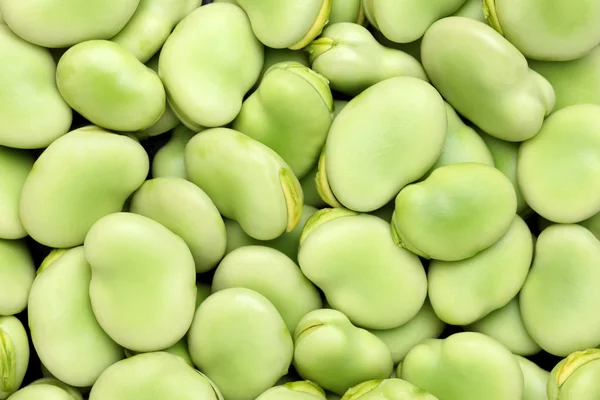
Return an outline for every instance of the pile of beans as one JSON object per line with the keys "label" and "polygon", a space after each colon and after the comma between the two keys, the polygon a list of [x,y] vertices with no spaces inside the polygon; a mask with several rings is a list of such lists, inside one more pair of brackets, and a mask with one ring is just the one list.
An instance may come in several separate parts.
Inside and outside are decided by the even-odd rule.
{"label": "pile of beans", "polygon": [[600,0],[0,0],[0,400],[599,400],[600,394]]}

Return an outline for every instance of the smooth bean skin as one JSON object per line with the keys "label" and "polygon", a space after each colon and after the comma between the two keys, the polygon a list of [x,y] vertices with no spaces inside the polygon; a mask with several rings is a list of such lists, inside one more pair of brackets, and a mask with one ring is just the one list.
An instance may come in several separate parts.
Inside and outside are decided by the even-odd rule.
{"label": "smooth bean skin", "polygon": [[111,40],[133,53],[140,62],[144,63],[150,59],[160,48],[164,44],[171,32],[178,22],[203,3],[201,0],[140,0],[139,5],[131,18],[124,27]]}
{"label": "smooth bean skin", "polygon": [[[173,345],[161,351],[177,356],[183,360],[187,364],[194,369],[195,367],[190,357],[189,353],[187,341],[187,337],[186,336]],[[125,350],[125,353],[128,358],[132,357],[138,354],[144,354],[144,353],[135,352],[130,350]],[[146,354],[150,353],[145,353]]]}
{"label": "smooth bean skin", "polygon": [[[323,166],[319,167],[320,180],[326,180],[336,201],[349,209],[361,212],[369,212],[378,209],[393,199],[404,186],[420,178],[427,172],[440,156],[446,135],[447,123],[443,100],[437,91],[427,83],[414,77],[395,77],[375,84],[350,101],[333,121],[326,143]],[[320,189],[320,194],[325,200],[329,197]]]}
{"label": "smooth bean skin", "polygon": [[154,178],[167,177],[178,177],[183,179],[187,179],[187,174],[185,170],[185,164],[184,157],[186,145],[196,133],[190,130],[183,125],[180,125],[173,130],[171,139],[162,147],[156,153],[152,162],[152,175]]}
{"label": "smooth bean skin", "polygon": [[313,285],[302,273],[299,267],[286,255],[274,249],[262,246],[247,246],[237,249],[227,255],[220,263],[215,272],[212,283],[212,289],[213,293],[229,288],[240,287],[251,289],[263,295],[275,306],[285,322],[290,332],[293,333],[301,318],[311,311],[322,308],[322,301],[319,293]]}
{"label": "smooth bean skin", "polygon": [[28,310],[28,321],[35,349],[41,361],[53,376],[61,381],[73,386],[82,387],[92,386],[101,373],[107,368],[124,357],[123,349],[118,345],[102,330],[93,313],[89,292],[91,273],[90,266],[86,260],[83,245],[69,250],[55,250],[42,263],[30,292]]}
{"label": "smooth bean skin", "polygon": [[69,0],[57,2],[52,0],[24,0],[20,1],[0,0],[0,10],[7,25],[17,34],[29,42],[45,47],[54,48],[68,47],[84,41],[98,39],[109,39],[119,32],[131,18],[139,4],[141,0],[90,0],[83,2],[76,0]]}
{"label": "smooth bean skin", "polygon": [[422,257],[445,261],[457,261],[469,258],[497,242],[508,230],[513,221],[516,210],[516,194],[510,181],[498,170],[490,166],[477,163],[461,163],[445,166],[437,169],[424,181],[405,187],[396,198],[394,215],[392,225],[395,242]]}
{"label": "smooth bean skin", "polygon": [[379,43],[385,47],[394,49],[399,50],[406,53],[410,55],[420,62],[421,62],[421,38],[409,43],[397,43],[392,41],[385,37],[383,33],[371,26],[369,30]]}
{"label": "smooth bean skin", "polygon": [[574,0],[567,3],[555,0],[550,1],[536,0],[484,0],[484,6],[486,17],[490,25],[504,36],[520,50],[526,57],[538,60],[563,61],[573,60],[583,56],[600,43],[600,27],[596,22],[600,17],[600,3],[593,0]]}
{"label": "smooth bean skin", "polygon": [[[113,42],[102,40],[93,40],[75,45],[65,52],[58,63],[56,75],[57,86],[62,96],[72,108],[94,124],[107,129],[129,132],[141,130],[149,127],[160,119],[166,107],[166,97],[165,90],[157,74],[138,61],[132,53]],[[103,63],[97,63],[100,58]]]}
{"label": "smooth bean skin", "polygon": [[361,25],[367,23],[362,0],[332,0],[332,4],[328,22],[327,25],[330,25],[342,22],[349,22]]}
{"label": "smooth bean skin", "polygon": [[[419,312],[425,300],[427,289],[426,275],[420,260],[412,253],[395,245],[390,234],[390,224],[372,215],[360,215],[347,211],[342,215],[332,217],[338,211],[331,209],[323,209],[314,214],[305,226],[301,240],[298,258],[303,274],[323,291],[329,304],[346,315],[353,324],[368,329],[391,329],[407,323]],[[371,257],[375,253],[377,258]]]}
{"label": "smooth bean skin", "polygon": [[597,290],[600,280],[600,243],[590,231],[578,225],[564,225],[558,224],[547,227],[538,237],[533,264],[527,279],[520,293],[520,307],[524,325],[531,336],[545,351],[558,356],[566,356],[575,351],[597,346],[600,342],[600,318],[596,310],[596,305],[600,300],[600,294]]}
{"label": "smooth bean skin", "polygon": [[481,22],[466,17],[448,17],[434,23],[424,36],[421,48],[421,55],[424,68],[435,87],[455,110],[487,133],[500,139],[511,141],[523,141],[535,136],[541,128],[544,117],[552,111],[555,101],[554,90],[548,81],[536,72],[528,68],[527,60],[513,45],[492,28]]}
{"label": "smooth bean skin", "polygon": [[190,250],[182,239],[157,222],[140,215],[128,213],[115,213],[102,218],[91,227],[84,244],[85,256],[91,266],[90,297],[93,311],[101,327],[116,342],[127,349],[144,352],[161,350],[174,344],[183,337],[191,325],[195,309],[196,295],[196,281],[194,261]]}
{"label": "smooth bean skin", "polygon": [[478,131],[492,155],[495,167],[503,173],[512,183],[517,197],[517,213],[522,216],[528,215],[531,211],[523,196],[517,176],[518,166],[518,152],[520,147],[520,143],[510,142],[496,138],[483,132]]}
{"label": "smooth bean skin", "polygon": [[313,70],[325,76],[330,82],[332,89],[342,93],[354,96],[377,83],[396,76],[411,76],[428,82],[425,71],[419,62],[411,56],[398,50],[387,48],[379,44],[373,36],[365,27],[352,23],[340,23],[327,26],[322,34],[305,49],[310,55],[309,60]]}
{"label": "smooth bean skin", "polygon": [[[170,105],[167,102],[164,112],[158,121],[157,121],[151,126],[136,132],[135,135],[141,140],[168,132],[181,125],[181,123],[173,111]],[[157,74],[158,74],[158,66],[160,55],[160,51],[145,64],[145,65]]]}
{"label": "smooth bean skin", "polygon": [[514,355],[500,343],[482,334],[470,332],[456,333],[446,339],[429,339],[414,347],[408,354],[402,364],[402,378],[443,400],[491,400],[522,399],[524,387],[524,379],[519,365]]}
{"label": "smooth bean skin", "polygon": [[29,363],[30,351],[27,333],[21,322],[15,316],[0,316],[0,375],[3,379],[0,382],[0,399],[6,399],[19,389],[28,367]]}
{"label": "smooth bean skin", "polygon": [[196,272],[200,273],[208,271],[214,268],[224,256],[226,245],[226,234],[224,222],[217,208],[205,192],[197,186],[185,179],[173,177],[165,177],[148,180],[134,193],[131,199],[130,211],[150,218],[158,222],[183,239],[189,248],[194,259],[196,267]]}
{"label": "smooth bean skin", "polygon": [[11,400],[37,400],[41,399],[48,400],[77,400],[70,393],[54,385],[48,384],[32,384],[20,390],[10,397]]}
{"label": "smooth bean skin", "polygon": [[292,360],[293,352],[293,342],[285,323],[275,307],[267,298],[255,291],[244,288],[230,288],[216,292],[204,301],[198,309],[188,335],[190,354],[195,365],[207,375],[217,385],[227,400],[252,400],[271,387],[287,372]]}
{"label": "smooth bean skin", "polygon": [[478,21],[486,23],[487,22],[483,11],[483,5],[481,0],[466,0],[464,4],[452,15],[470,18]]}
{"label": "smooth bean skin", "polygon": [[531,68],[546,78],[552,85],[556,94],[556,104],[553,111],[557,111],[566,107],[577,104],[596,104],[600,105],[600,75],[598,71],[600,67],[600,46],[596,46],[592,51],[580,58],[569,61],[558,62],[529,60],[529,64]]}
{"label": "smooth bean skin", "polygon": [[519,216],[515,216],[506,234],[490,247],[467,259],[449,262],[437,260],[432,260],[429,266],[428,277],[428,293],[433,307],[439,318],[449,324],[456,325],[467,325],[481,319],[491,312],[504,306],[518,294],[526,279],[531,265],[533,254],[533,242],[532,235],[527,225]]}
{"label": "smooth bean skin", "polygon": [[24,184],[20,201],[20,218],[28,234],[38,242],[50,247],[65,248],[82,245],[89,228],[101,217],[121,210],[127,198],[144,182],[149,170],[148,156],[141,145],[129,137],[111,133],[93,126],[89,126],[70,132],[52,143],[36,161]]}
{"label": "smooth bean skin", "polygon": [[5,171],[0,182],[0,239],[20,239],[26,236],[27,234],[19,218],[19,203],[22,190],[25,181],[34,163],[34,159],[32,155],[24,151],[0,146],[0,170]]}
{"label": "smooth bean skin", "polygon": [[[385,344],[374,335],[363,329],[355,327],[345,315],[338,311],[331,309],[320,309],[307,314],[300,322],[294,335],[294,366],[296,370],[303,378],[314,382],[323,388],[341,396],[350,388],[362,382],[375,379],[384,379],[390,376],[393,366],[391,356]],[[337,371],[333,375],[330,371]]]}
{"label": "smooth bean skin", "polygon": [[255,89],[257,88],[265,74],[273,65],[283,62],[296,62],[309,68],[308,53],[302,50],[279,49],[275,49],[268,47],[264,47],[264,60],[262,70],[259,79],[255,85]]}
{"label": "smooth bean skin", "polygon": [[[16,35],[5,25],[0,24],[0,79],[0,85],[2,89],[0,93],[0,145],[16,148],[29,149],[42,148],[47,146],[68,131],[72,121],[72,110],[59,93],[55,83],[56,64],[51,56],[50,51],[27,42]],[[22,3],[9,1],[0,4],[20,4]]]}
{"label": "smooth bean skin", "polygon": [[522,400],[548,400],[547,389],[546,389],[549,378],[549,372],[544,370],[526,358],[519,356],[515,356],[521,368],[524,379],[524,391]]}
{"label": "smooth bean skin", "polygon": [[438,318],[431,306],[430,302],[426,300],[421,309],[410,321],[396,328],[385,330],[369,330],[384,342],[388,347],[392,355],[393,361],[395,365],[402,361],[406,356],[410,350],[424,340],[436,338],[443,332],[446,324]]}
{"label": "smooth bean skin", "polygon": [[545,122],[540,132],[537,136],[521,145],[518,157],[518,178],[524,198],[534,211],[546,219],[560,223],[576,223],[591,217],[600,210],[600,128],[600,105],[575,105],[553,113]]}
{"label": "smooth bean skin", "polygon": [[304,204],[316,208],[322,208],[327,207],[327,203],[320,197],[316,182],[318,170],[318,163],[309,171],[305,177],[300,180],[301,185],[304,197]]}
{"label": "smooth bean skin", "polygon": [[556,365],[551,372],[547,384],[548,400],[595,400],[600,394],[600,354],[600,350],[594,348],[575,352],[571,354]]}
{"label": "smooth bean skin", "polygon": [[333,0],[306,0],[299,2],[292,0],[268,0],[259,2],[252,0],[236,0],[236,3],[248,14],[255,36],[266,46],[276,49],[288,48],[294,50],[302,49],[318,35],[329,18]]}
{"label": "smooth bean skin", "polygon": [[33,261],[25,242],[21,240],[10,240],[0,239],[0,316],[8,316],[17,314],[23,311],[27,306],[30,289],[35,277],[35,269]]}
{"label": "smooth bean skin", "polygon": [[227,219],[225,223],[227,234],[227,242],[226,255],[241,247],[254,245],[267,246],[277,250],[285,254],[293,261],[297,263],[301,233],[308,219],[317,211],[316,208],[304,204],[301,218],[297,226],[290,232],[284,233],[275,239],[267,241],[261,241],[253,238],[246,234],[238,223],[232,220]]}
{"label": "smooth bean skin", "polygon": [[316,163],[326,139],[333,119],[334,103],[327,79],[307,67],[295,62],[283,62],[274,65],[266,72],[258,88],[243,104],[240,112],[232,124],[232,128],[270,147],[284,159],[298,178],[304,177]]}
{"label": "smooth bean skin", "polygon": [[[317,185],[317,175],[319,167],[318,162],[305,177],[300,180],[300,182],[304,196],[304,203],[317,209],[326,207],[327,203],[321,198]],[[334,118],[337,117],[342,110],[348,103],[348,101],[342,100],[334,100]]]}
{"label": "smooth bean skin", "polygon": [[54,378],[41,378],[31,383],[30,385],[49,385],[57,387],[65,391],[70,394],[73,400],[83,400],[83,397],[79,390],[58,380]]}
{"label": "smooth bean skin", "polygon": [[236,220],[248,235],[259,240],[271,240],[279,237],[282,233],[291,231],[298,225],[302,212],[303,197],[300,185],[292,170],[276,152],[263,144],[237,131],[225,128],[215,128],[203,132],[190,140],[185,149],[185,163],[188,179],[202,189],[212,200],[224,217]]}
{"label": "smooth bean skin", "polygon": [[113,364],[102,374],[92,389],[89,400],[125,400],[150,398],[156,400],[167,400],[175,398],[182,400],[223,400],[218,388],[205,376],[188,365],[177,356],[164,352],[140,354]]}
{"label": "smooth bean skin", "polygon": [[296,382],[291,382],[269,389],[255,399],[257,400],[326,400],[325,394],[323,390],[315,384],[309,381],[300,381]]}
{"label": "smooth bean skin", "polygon": [[465,124],[451,106],[447,103],[445,103],[446,114],[447,118],[447,129],[444,146],[439,158],[430,170],[425,176],[429,176],[433,170],[443,166],[464,162],[476,162],[489,165],[494,167],[494,160],[492,154],[480,136],[472,128]]}
{"label": "smooth bean skin", "polygon": [[364,382],[348,390],[341,399],[344,400],[376,400],[380,399],[397,400],[438,400],[438,398],[415,386],[410,383],[403,380],[394,378],[395,379],[376,380]]}
{"label": "smooth bean skin", "polygon": [[[241,109],[243,97],[252,87],[259,77],[263,62],[264,50],[262,45],[253,34],[248,18],[242,9],[233,4],[209,4],[196,9],[185,17],[175,28],[162,47],[159,63],[159,74],[168,94],[167,99],[178,118],[190,129],[198,131],[203,127],[215,127],[228,124],[235,118]],[[196,41],[198,37],[205,38],[200,42]]]}
{"label": "smooth bean skin", "polygon": [[465,2],[465,0],[435,0],[424,2],[417,0],[363,0],[366,15],[370,23],[384,34],[386,38],[394,42],[401,43],[407,43],[412,42],[422,37],[428,29],[435,21],[452,14],[460,8]]}
{"label": "smooth bean skin", "polygon": [[467,330],[481,333],[494,339],[505,345],[513,354],[524,356],[529,356],[537,353],[541,351],[540,347],[531,337],[527,331],[522,320],[518,298],[518,296],[506,305],[492,312],[481,319],[466,327]]}

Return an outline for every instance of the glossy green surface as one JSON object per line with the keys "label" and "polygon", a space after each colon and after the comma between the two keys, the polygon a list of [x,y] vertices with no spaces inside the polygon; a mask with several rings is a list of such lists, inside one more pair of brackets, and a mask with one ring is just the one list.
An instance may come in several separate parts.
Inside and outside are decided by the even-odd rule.
{"label": "glossy green surface", "polygon": [[85,257],[84,248],[82,246],[69,250],[56,250],[48,256],[41,266],[30,292],[28,308],[28,321],[35,350],[43,364],[53,376],[70,385],[81,387],[92,386],[100,374],[111,365],[124,357],[123,349],[118,345],[102,330],[93,313],[89,292],[91,269]]}
{"label": "glossy green surface", "polygon": [[0,399],[6,399],[18,390],[23,380],[29,364],[30,351],[27,333],[21,322],[16,317],[10,316],[0,316],[0,378]]}
{"label": "glossy green surface", "polygon": [[445,339],[429,339],[411,350],[402,364],[402,378],[444,400],[490,400],[521,399],[524,391],[524,379],[519,365],[515,357],[500,343],[479,333],[465,332],[455,334]]}
{"label": "glossy green surface", "polygon": [[596,23],[600,17],[600,3],[594,0],[571,0],[567,2],[556,0],[484,0],[486,17],[492,27],[499,31],[527,57],[534,59],[545,60],[563,61],[576,59],[583,56],[600,43],[600,26]]}
{"label": "glossy green surface", "polygon": [[171,139],[162,147],[158,151],[155,155],[152,161],[151,171],[154,178],[165,177],[178,177],[183,179],[187,179],[187,174],[185,170],[185,164],[184,160],[185,148],[187,144],[196,133],[190,130],[183,125],[180,125],[173,130]]}
{"label": "glossy green surface", "polygon": [[441,155],[425,177],[429,176],[432,171],[442,166],[465,162],[475,162],[494,166],[494,161],[493,156],[486,144],[474,129],[465,124],[451,106],[447,103],[445,103],[446,114],[447,118],[447,129],[445,141]]}
{"label": "glossy green surface", "polygon": [[49,0],[1,0],[0,5],[0,10],[6,23],[16,33],[27,41],[41,46],[53,48],[67,47],[84,41],[96,39],[109,39],[118,33],[126,24],[138,7],[140,0],[88,0],[83,2],[76,0],[57,1]]}
{"label": "glossy green surface", "polygon": [[407,323],[419,312],[425,300],[427,289],[426,275],[419,258],[405,249],[398,248],[392,240],[389,223],[370,215],[353,215],[332,217],[331,208],[316,212],[307,223],[302,236],[298,258],[303,273],[323,291],[331,307],[344,313],[355,325],[370,329],[391,329]]}
{"label": "glossy green surface", "polygon": [[318,38],[304,49],[309,53],[312,69],[326,77],[330,82],[332,89],[342,93],[354,96],[375,84],[389,78],[400,76],[411,76],[428,82],[427,76],[420,63],[410,55],[398,50],[387,48],[379,44],[373,36],[365,27],[352,23],[339,23],[328,26]]}
{"label": "glossy green surface", "polygon": [[34,163],[34,159],[32,155],[24,151],[0,146],[0,170],[5,171],[0,182],[0,239],[19,239],[25,237],[27,234],[20,220],[19,213],[19,203],[22,190],[25,181]]}
{"label": "glossy green surface", "polygon": [[201,0],[139,0],[139,5],[131,18],[122,30],[115,36],[111,40],[133,53],[140,61],[144,63],[148,60],[157,52],[167,39],[171,32],[178,22],[203,3]]}
{"label": "glossy green surface", "polygon": [[520,356],[516,356],[518,362],[522,371],[524,379],[524,391],[522,400],[548,400],[548,396],[546,387],[549,380],[549,372],[544,370],[526,358]]}
{"label": "glossy green surface", "polygon": [[86,237],[84,246],[85,256],[91,267],[90,295],[93,312],[104,331],[116,342],[125,348],[137,351],[157,351],[173,345],[184,336],[191,324],[195,308],[196,296],[196,281],[194,261],[191,252],[182,239],[157,222],[141,215],[126,213],[116,213],[104,217],[93,225]]}
{"label": "glossy green surface", "polygon": [[229,288],[240,287],[253,290],[263,295],[275,306],[282,317],[291,333],[293,333],[301,318],[309,312],[317,309],[322,308],[322,301],[319,293],[315,287],[302,273],[299,267],[286,255],[274,249],[262,246],[247,246],[237,249],[227,255],[220,263],[215,272],[212,283],[212,293]]}
{"label": "glossy green surface", "polygon": [[73,400],[83,400],[82,395],[79,390],[58,380],[54,378],[41,378],[31,383],[31,385],[49,385],[57,387],[69,393]]}
{"label": "glossy green surface", "polygon": [[437,315],[445,322],[454,325],[466,325],[479,320],[491,312],[504,306],[517,295],[527,278],[533,255],[533,242],[531,233],[526,223],[520,217],[515,216],[508,230],[498,241],[488,248],[467,259],[449,262],[436,260],[430,262],[428,274],[428,293],[433,307]]}
{"label": "glossy green surface", "polygon": [[273,304],[262,295],[252,290],[244,288],[230,288],[217,292],[204,301],[198,309],[188,335],[190,354],[195,365],[207,375],[219,388],[227,400],[252,400],[271,387],[287,372],[292,360],[293,344],[291,336],[282,318]]}
{"label": "glossy green surface", "polygon": [[295,62],[283,62],[274,65],[266,72],[257,90],[243,103],[240,113],[232,124],[232,128],[270,147],[284,159],[298,178],[304,177],[316,163],[329,131],[333,118],[333,98],[326,79],[307,67]]}
{"label": "glossy green surface", "polygon": [[297,382],[291,382],[269,389],[259,396],[256,400],[326,400],[325,393],[320,387],[309,381],[299,381]]}
{"label": "glossy green surface", "polygon": [[282,233],[292,231],[297,225],[302,215],[302,192],[299,182],[289,167],[279,155],[263,144],[237,131],[224,128],[209,129],[196,136],[187,144],[185,152],[185,162],[188,179],[202,189],[210,197],[224,217],[236,220],[248,235],[258,240],[271,240],[279,237]]}
{"label": "glossy green surface", "polygon": [[148,180],[131,197],[130,211],[150,218],[158,222],[183,239],[192,253],[198,273],[205,272],[215,267],[225,254],[226,240],[225,224],[218,210],[212,201],[204,191],[192,183],[184,179],[175,177],[165,177]]}
{"label": "glossy green surface", "polygon": [[423,257],[446,261],[456,261],[466,259],[491,246],[507,232],[513,221],[516,210],[516,197],[512,184],[500,171],[487,165],[475,163],[461,163],[438,168],[424,181],[405,187],[396,198],[396,206],[392,224],[394,239],[397,243]]}
{"label": "glossy green surface", "polygon": [[362,0],[331,0],[332,4],[328,24],[329,25],[342,22],[349,22],[361,25],[367,23]]}
{"label": "glossy green surface", "polygon": [[[158,121],[157,121],[152,125],[135,133],[136,137],[142,140],[168,132],[181,125],[181,123],[173,111],[170,105],[167,102],[164,112]],[[153,71],[158,74],[158,66],[160,53],[158,53],[148,61],[145,65]]]}
{"label": "glossy green surface", "polygon": [[595,307],[600,300],[600,292],[596,289],[600,283],[600,270],[598,266],[600,259],[600,243],[590,231],[578,225],[556,225],[548,226],[538,237],[532,269],[520,294],[520,307],[524,325],[531,336],[545,351],[558,356],[565,356],[575,351],[597,346],[600,342],[600,318]]}
{"label": "glossy green surface", "polygon": [[541,131],[536,137],[522,144],[519,150],[518,177],[524,197],[534,211],[549,220],[560,223],[577,223],[592,216],[600,210],[600,105],[575,105],[556,112],[545,121]]}
{"label": "glossy green surface", "polygon": [[344,400],[376,400],[380,399],[393,400],[438,400],[438,398],[415,386],[408,382],[398,379],[387,379],[379,381],[367,381],[348,390],[341,399]]}
{"label": "glossy green surface", "polygon": [[89,229],[97,220],[108,214],[121,211],[126,200],[145,180],[149,167],[148,156],[141,145],[129,137],[111,133],[93,126],[88,126],[68,133],[50,145],[36,161],[24,185],[20,201],[20,218],[28,234],[38,242],[50,247],[67,248],[82,244]]}
{"label": "glossy green surface", "polygon": [[464,4],[452,15],[470,18],[482,22],[486,22],[484,13],[483,0],[466,0]]}
{"label": "glossy green surface", "polygon": [[8,316],[20,313],[27,307],[29,292],[35,276],[35,270],[34,263],[24,240],[8,240],[0,239],[0,316]]}
{"label": "glossy green surface", "polygon": [[531,338],[524,325],[521,315],[518,296],[503,307],[492,312],[481,319],[466,327],[467,330],[481,333],[497,340],[504,345],[514,354],[525,356],[529,356],[537,353],[541,351],[540,346]]}
{"label": "glossy green surface", "polygon": [[224,400],[218,390],[207,377],[195,370],[178,357],[165,352],[158,352],[137,355],[114,364],[102,374],[92,389],[89,400],[126,400],[139,399],[168,400],[175,398],[182,400]]}
{"label": "glossy green surface", "polygon": [[574,352],[557,364],[551,372],[547,385],[548,400],[592,400],[600,397],[600,350],[596,349],[590,349],[582,351]]}
{"label": "glossy green surface", "polygon": [[422,177],[440,156],[446,135],[447,123],[443,100],[436,90],[426,82],[412,77],[396,77],[375,84],[350,101],[335,119],[329,133],[325,149],[326,166],[318,171],[328,183],[336,199],[347,208],[365,213],[378,209],[393,199],[404,186]]}
{"label": "glossy green surface", "polygon": [[254,33],[259,40],[267,46],[275,49],[288,48],[296,50],[304,47],[320,33],[329,16],[332,0],[305,0],[301,1],[291,0],[265,0],[261,1],[249,0],[236,0],[237,4],[244,9],[250,19]]}
{"label": "glossy green surface", "polygon": [[417,345],[425,339],[436,338],[443,332],[446,324],[437,317],[428,299],[423,305],[418,313],[408,322],[396,328],[385,330],[371,330],[371,332],[381,339],[388,347],[392,355],[394,364],[397,364],[403,360],[411,349]]}
{"label": "glossy green surface", "polygon": [[600,75],[598,71],[600,70],[600,46],[596,46],[591,52],[580,58],[571,61],[559,62],[549,62],[529,60],[530,67],[546,78],[552,85],[556,94],[556,103],[554,111],[576,104],[600,104]]}
{"label": "glossy green surface", "polygon": [[285,254],[293,261],[297,263],[298,253],[300,241],[300,237],[305,224],[315,211],[318,211],[313,207],[304,204],[302,211],[302,216],[297,226],[290,232],[284,233],[275,239],[266,241],[261,241],[253,238],[246,234],[238,223],[232,220],[226,219],[225,223],[227,235],[227,243],[226,254],[228,254],[236,249],[241,247],[254,245],[267,246],[277,250]]}
{"label": "glossy green surface", "polygon": [[524,198],[517,178],[518,154],[520,143],[505,141],[484,133],[480,131],[479,133],[492,155],[495,167],[503,173],[512,183],[517,197],[517,213],[522,216],[526,215],[531,211]]}
{"label": "glossy green surface", "polygon": [[[55,83],[56,64],[48,50],[29,43],[15,35],[8,26],[0,24],[0,85],[2,89],[0,93],[0,145],[27,149],[44,148],[68,131],[72,121],[72,112],[70,108],[60,95]],[[0,3],[0,13],[3,5],[18,5],[22,2],[4,1]]]}
{"label": "glossy green surface", "polygon": [[69,392],[54,385],[50,384],[32,384],[20,390],[12,396],[11,395],[10,400],[37,400],[41,399],[48,400],[77,400],[77,398],[72,396]]}
{"label": "glossy green surface", "polygon": [[[157,74],[138,61],[134,55],[117,44],[108,41],[92,40],[73,46],[62,56],[57,66],[56,81],[61,95],[72,108],[94,124],[104,128],[119,131],[138,131],[149,127],[158,121],[164,112],[166,105],[165,90]],[[105,60],[99,64],[98,59]]]}
{"label": "glossy green surface", "polygon": [[408,43],[416,40],[422,37],[431,25],[437,20],[452,14],[460,8],[465,2],[465,0],[430,0],[426,2],[419,0],[362,0],[365,7],[365,12],[370,23],[382,32],[389,40],[399,43]]}
{"label": "glossy green surface", "polygon": [[[393,366],[391,356],[385,344],[374,335],[363,329],[355,327],[345,315],[338,311],[331,309],[322,309],[311,312],[303,318],[298,326],[294,335],[294,366],[297,372],[305,379],[311,380],[325,389],[340,395],[344,394],[349,388],[366,381],[376,379],[385,379],[390,376]],[[333,375],[330,371],[337,371]]]}
{"label": "glossy green surface", "polygon": [[509,141],[522,141],[535,136],[541,127],[544,117],[552,111],[555,100],[554,90],[548,81],[533,70],[529,69],[525,57],[508,41],[492,28],[485,24],[469,18],[459,17],[448,17],[434,23],[424,36],[421,48],[421,55],[424,68],[433,84],[456,111],[471,121],[488,134]]}
{"label": "glossy green surface", "polygon": [[[227,124],[233,120],[240,111],[243,97],[258,79],[263,63],[263,47],[253,34],[248,18],[242,9],[232,4],[211,4],[199,8],[187,15],[176,27],[163,46],[159,63],[159,75],[165,86],[169,103],[180,120],[192,130],[197,131],[203,126],[214,127]],[[201,42],[197,42],[198,37],[205,38]]]}

